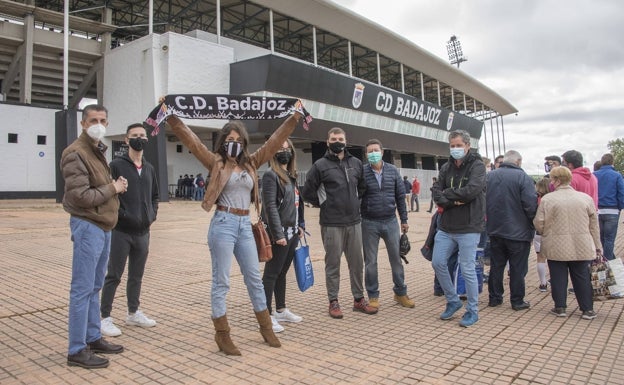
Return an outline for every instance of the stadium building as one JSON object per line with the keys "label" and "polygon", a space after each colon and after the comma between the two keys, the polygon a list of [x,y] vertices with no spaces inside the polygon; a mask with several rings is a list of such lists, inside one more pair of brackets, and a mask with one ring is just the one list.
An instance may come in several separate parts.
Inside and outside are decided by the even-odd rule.
{"label": "stadium building", "polygon": [[[0,0],[0,134],[1,168],[0,198],[37,197],[58,197],[62,187],[58,164],[61,151],[79,134],[80,107],[96,100],[108,108],[110,124],[104,141],[110,146],[109,160],[125,151],[122,139],[128,124],[143,121],[163,94],[235,94],[300,98],[314,119],[308,132],[298,128],[292,138],[296,146],[301,185],[307,169],[324,153],[328,128],[337,126],[345,129],[350,152],[362,158],[364,145],[371,137],[381,140],[385,147],[384,160],[393,163],[408,177],[418,176],[422,184],[422,199],[428,199],[431,178],[448,158],[448,131],[462,128],[471,134],[476,149],[482,136],[491,143],[504,141],[504,116],[518,112],[511,104],[487,86],[393,32],[327,0],[202,0],[196,1],[74,0],[67,13],[62,0]],[[151,140],[145,156],[158,169],[162,201],[173,195],[179,175],[207,172],[174,135],[167,130]],[[186,120],[210,149],[224,120]],[[246,121],[254,149],[279,125],[279,120]]]}

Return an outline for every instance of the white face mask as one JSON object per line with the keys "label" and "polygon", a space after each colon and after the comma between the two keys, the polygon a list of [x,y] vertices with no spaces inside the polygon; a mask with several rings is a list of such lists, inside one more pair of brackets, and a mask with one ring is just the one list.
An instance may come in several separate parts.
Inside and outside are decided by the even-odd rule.
{"label": "white face mask", "polygon": [[106,132],[106,128],[104,125],[100,124],[96,124],[91,126],[87,128],[87,134],[92,138],[96,140],[101,140],[104,136]]}

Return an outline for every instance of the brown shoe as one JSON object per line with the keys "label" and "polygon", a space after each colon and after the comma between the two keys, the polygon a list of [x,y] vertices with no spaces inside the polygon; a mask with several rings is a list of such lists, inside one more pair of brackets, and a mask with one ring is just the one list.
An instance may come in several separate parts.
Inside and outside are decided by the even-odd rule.
{"label": "brown shoe", "polygon": [[124,350],[123,346],[109,343],[103,338],[99,338],[101,339],[94,341],[87,344],[93,353],[110,354],[115,354],[122,353]]}
{"label": "brown shoe", "polygon": [[369,298],[369,306],[374,308],[379,309],[379,298],[375,297],[371,297],[373,298]]}
{"label": "brown shoe", "polygon": [[410,299],[407,295],[404,295],[400,296],[395,294],[394,296],[394,300],[404,307],[410,308],[414,308],[416,306],[415,305],[414,301]]}
{"label": "brown shoe", "polygon": [[358,302],[358,300],[354,300],[353,311],[357,311],[362,312],[366,314],[376,314],[378,311],[378,309],[373,307],[369,305],[365,298],[361,298]]}
{"label": "brown shoe", "polygon": [[329,315],[333,318],[337,319],[341,319],[343,318],[343,314],[340,308],[340,306],[337,300],[332,300],[329,305]]}

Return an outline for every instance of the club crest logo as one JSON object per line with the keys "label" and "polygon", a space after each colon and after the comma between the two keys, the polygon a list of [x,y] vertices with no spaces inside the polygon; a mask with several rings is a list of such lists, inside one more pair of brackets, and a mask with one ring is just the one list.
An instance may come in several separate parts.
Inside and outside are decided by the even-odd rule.
{"label": "club crest logo", "polygon": [[449,132],[451,128],[453,123],[454,116],[454,112],[449,112],[446,128]]}
{"label": "club crest logo", "polygon": [[354,89],[352,101],[352,104],[355,109],[359,108],[362,102],[364,90],[365,86],[361,83],[356,83]]}

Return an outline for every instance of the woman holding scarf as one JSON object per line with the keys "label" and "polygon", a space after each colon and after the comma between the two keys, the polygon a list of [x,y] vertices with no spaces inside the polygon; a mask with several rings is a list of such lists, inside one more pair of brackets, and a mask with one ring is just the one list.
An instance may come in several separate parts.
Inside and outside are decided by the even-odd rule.
{"label": "woman holding scarf", "polygon": [[248,152],[249,138],[246,128],[241,122],[231,121],[223,127],[215,143],[216,152],[209,151],[196,135],[175,115],[169,117],[167,121],[177,136],[209,171],[211,176],[202,204],[203,209],[209,212],[215,206],[215,211],[208,230],[208,245],[210,250],[212,266],[211,308],[212,318],[216,332],[215,339],[220,351],[228,355],[242,355],[230,338],[230,328],[227,320],[226,297],[230,287],[230,273],[233,255],[238,262],[264,341],[273,347],[281,347],[280,342],[274,333],[261,278],[258,258],[255,241],[251,229],[250,204],[258,198],[258,186],[257,169],[263,164],[271,159],[294,130],[302,115],[296,111],[271,135],[267,142],[252,154]]}

